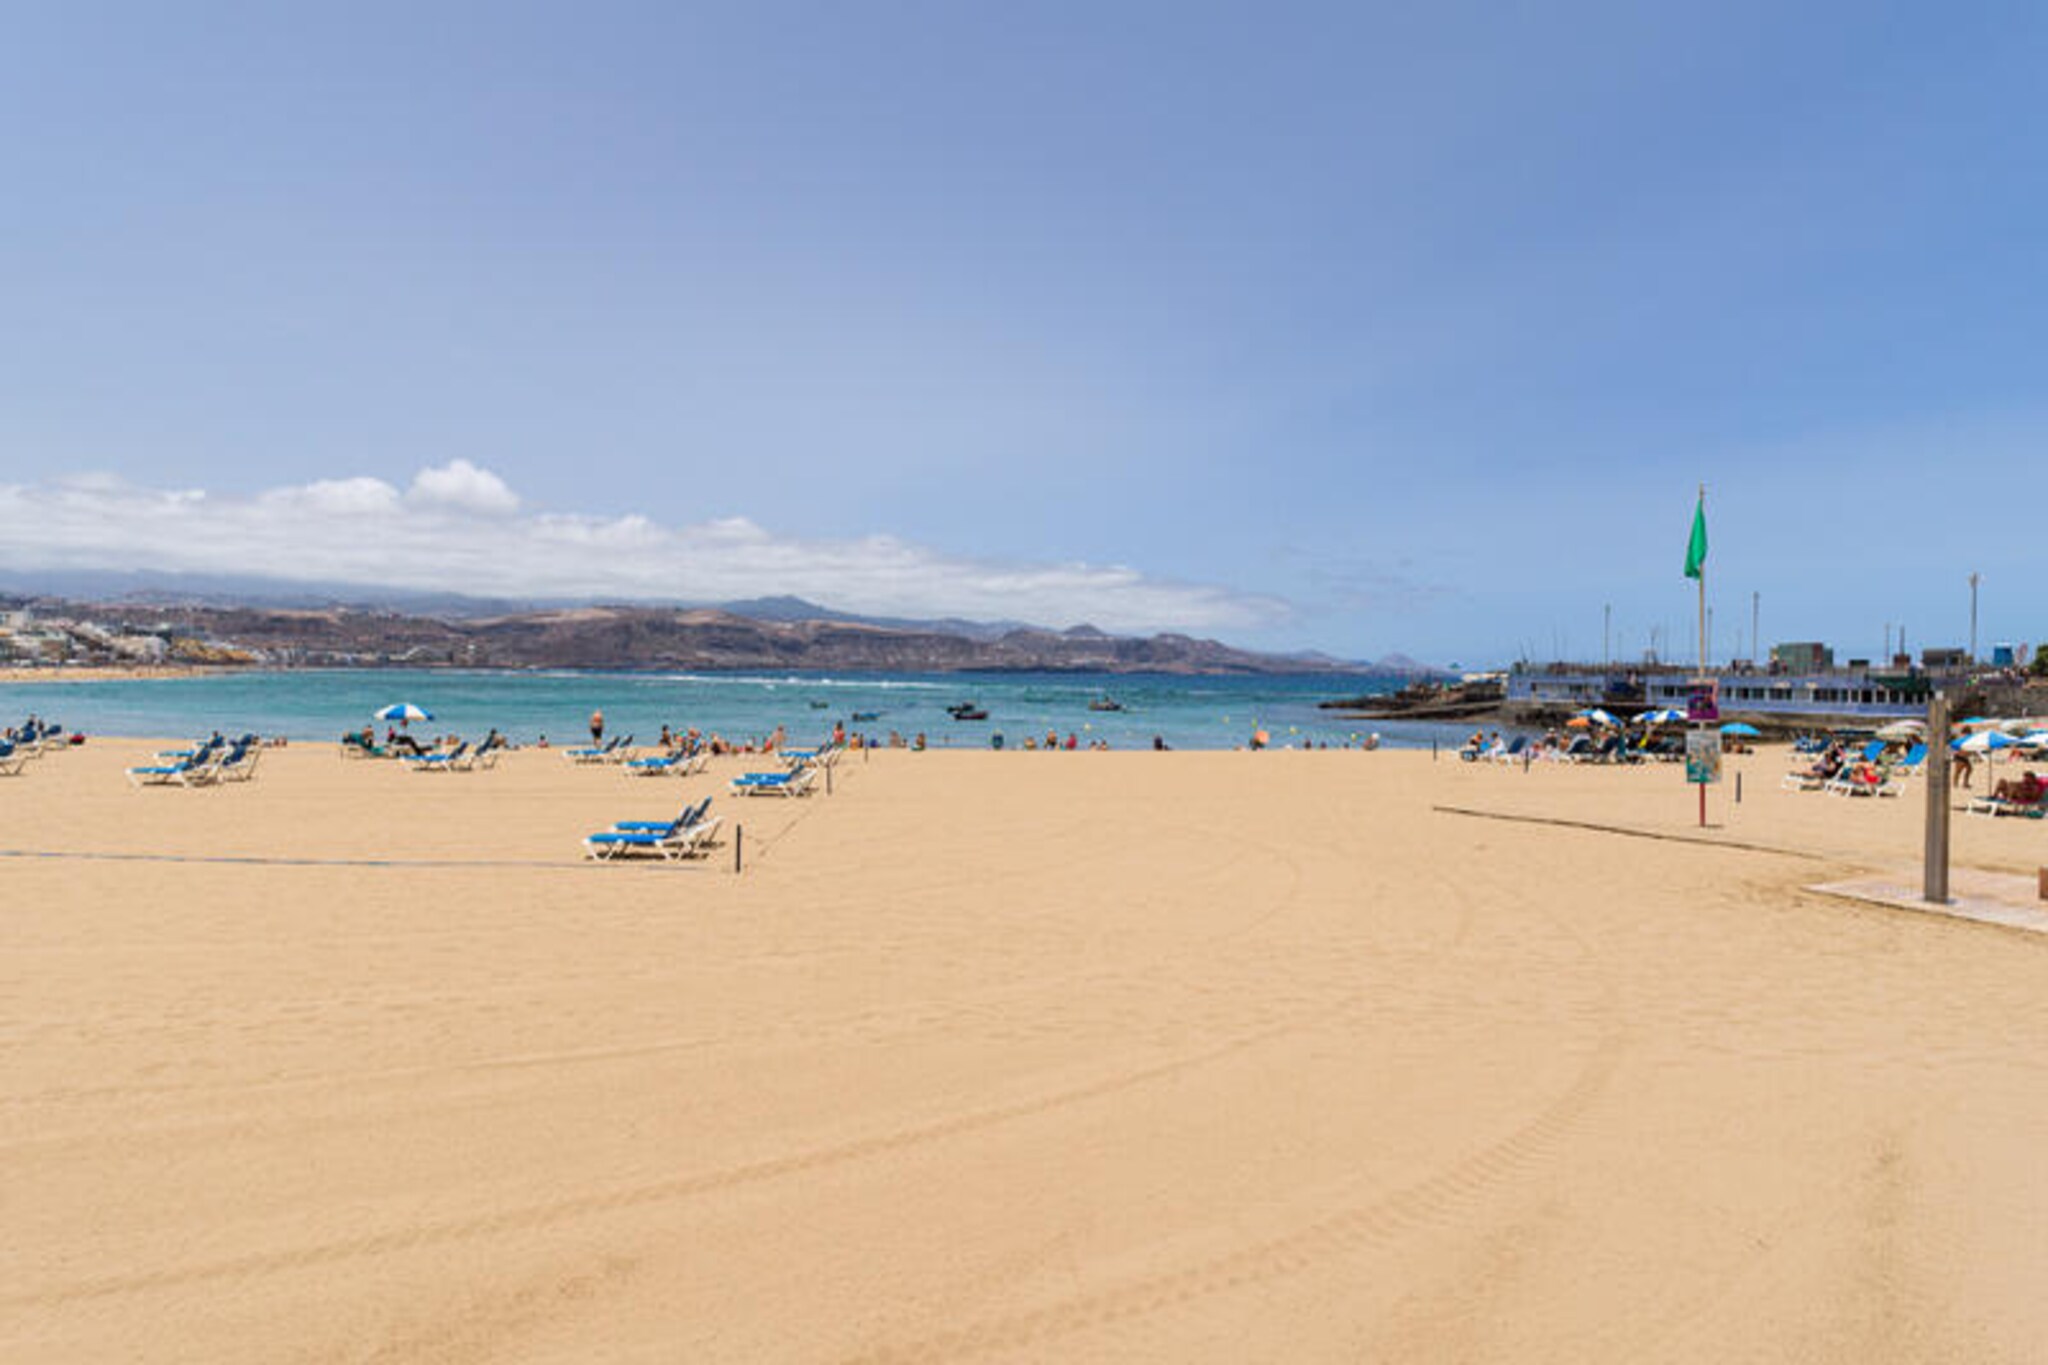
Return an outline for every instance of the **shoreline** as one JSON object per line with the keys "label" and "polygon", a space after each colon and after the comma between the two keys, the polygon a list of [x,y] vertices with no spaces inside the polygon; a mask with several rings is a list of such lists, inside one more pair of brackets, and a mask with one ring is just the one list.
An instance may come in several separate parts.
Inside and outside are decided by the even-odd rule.
{"label": "shoreline", "polygon": [[51,667],[9,668],[0,670],[0,685],[63,684],[100,681],[112,682],[168,680],[217,676],[256,670],[206,665],[122,665],[110,666],[60,665]]}

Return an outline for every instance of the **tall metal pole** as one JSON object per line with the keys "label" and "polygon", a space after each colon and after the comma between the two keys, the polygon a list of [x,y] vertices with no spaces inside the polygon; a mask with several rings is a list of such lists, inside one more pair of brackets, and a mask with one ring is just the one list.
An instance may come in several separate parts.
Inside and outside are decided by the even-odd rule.
{"label": "tall metal pole", "polygon": [[1759,625],[1760,619],[1760,591],[1752,591],[1752,620],[1751,643],[1752,662],[1763,662],[1763,655]]}
{"label": "tall metal pole", "polygon": [[1603,606],[1603,676],[1611,671],[1612,650],[1611,643],[1611,602]]}
{"label": "tall metal pole", "polygon": [[1949,790],[1949,701],[1945,693],[1935,693],[1928,707],[1926,742],[1928,746],[1924,782],[1926,804],[1923,899],[1932,903],[1947,903],[1948,897],[1950,795]]}
{"label": "tall metal pole", "polygon": [[1980,575],[1973,571],[1969,578],[1971,597],[1969,660],[1973,665],[1977,660],[1978,638],[1978,590]]}

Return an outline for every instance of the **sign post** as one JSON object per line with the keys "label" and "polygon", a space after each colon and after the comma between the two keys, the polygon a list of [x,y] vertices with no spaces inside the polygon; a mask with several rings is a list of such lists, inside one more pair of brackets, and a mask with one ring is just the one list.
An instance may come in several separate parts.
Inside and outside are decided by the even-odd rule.
{"label": "sign post", "polygon": [[1687,732],[1685,761],[1686,781],[1699,787],[1699,824],[1703,829],[1706,824],[1706,786],[1722,781],[1722,737],[1717,728],[1707,725],[1693,728]]}
{"label": "sign post", "polygon": [[1706,786],[1722,781],[1722,736],[1716,724],[1719,718],[1715,680],[1703,673],[1688,700],[1688,719],[1692,724],[1686,735],[1686,781],[1698,787],[1698,822],[1701,829],[1706,826]]}

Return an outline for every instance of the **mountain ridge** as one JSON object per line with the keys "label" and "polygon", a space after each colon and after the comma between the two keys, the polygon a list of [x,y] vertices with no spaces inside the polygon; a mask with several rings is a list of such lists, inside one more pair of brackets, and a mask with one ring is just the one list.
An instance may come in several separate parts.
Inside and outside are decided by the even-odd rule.
{"label": "mountain ridge", "polygon": [[126,632],[169,637],[174,655],[245,657],[253,663],[287,666],[439,666],[525,669],[560,667],[713,671],[762,668],[894,672],[1048,671],[1193,674],[1359,674],[1379,671],[1370,663],[1259,653],[1172,631],[1145,637],[1114,636],[1089,628],[993,627],[982,639],[945,629],[837,617],[766,621],[719,608],[576,605],[457,618],[352,606],[291,607],[89,602],[36,598],[23,602],[37,615],[89,620]]}

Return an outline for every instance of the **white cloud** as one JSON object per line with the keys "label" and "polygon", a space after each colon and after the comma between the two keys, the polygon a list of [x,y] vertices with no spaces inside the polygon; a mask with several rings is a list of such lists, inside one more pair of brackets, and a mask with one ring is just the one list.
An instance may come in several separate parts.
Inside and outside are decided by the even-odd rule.
{"label": "white cloud", "polygon": [[269,491],[259,496],[261,501],[273,507],[298,507],[314,513],[329,513],[340,516],[369,515],[394,511],[399,505],[400,493],[395,487],[380,479],[364,477],[335,480],[322,480],[306,485]]}
{"label": "white cloud", "polygon": [[944,553],[881,533],[839,541],[785,537],[742,517],[667,527],[638,514],[610,519],[560,512],[519,512],[519,498],[490,470],[458,460],[419,472],[406,493],[375,477],[331,479],[239,497],[153,489],[103,475],[69,476],[42,484],[0,485],[0,570],[86,569],[203,573],[511,597],[708,602],[777,594],[795,594],[837,609],[891,615],[1023,619],[1057,626],[1087,621],[1113,631],[1224,630],[1270,624],[1289,610],[1282,601],[1226,588],[1154,579],[1129,566],[997,562]]}
{"label": "white cloud", "polygon": [[445,465],[424,468],[416,475],[406,497],[414,504],[482,515],[505,516],[517,511],[520,499],[499,476],[464,459],[457,458]]}

